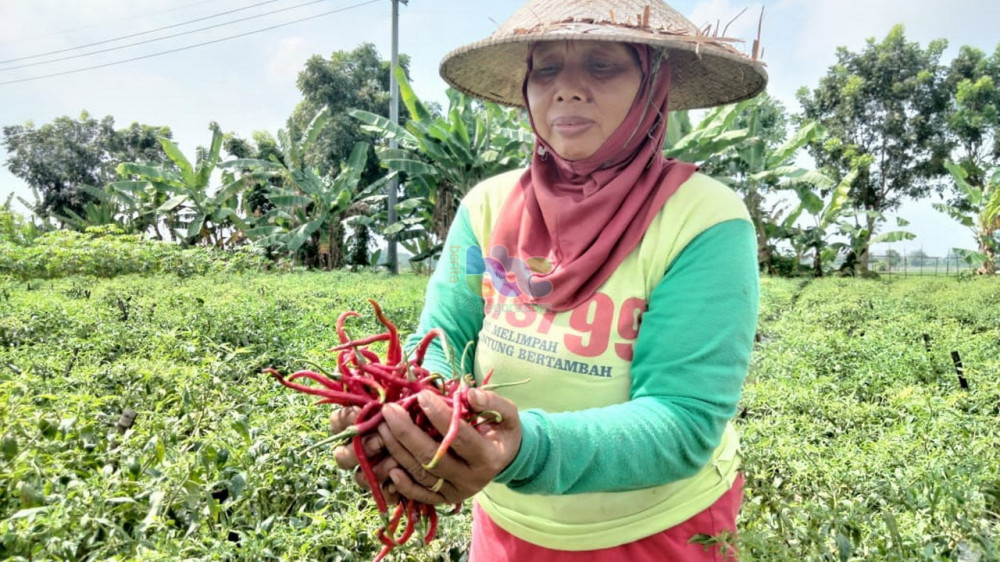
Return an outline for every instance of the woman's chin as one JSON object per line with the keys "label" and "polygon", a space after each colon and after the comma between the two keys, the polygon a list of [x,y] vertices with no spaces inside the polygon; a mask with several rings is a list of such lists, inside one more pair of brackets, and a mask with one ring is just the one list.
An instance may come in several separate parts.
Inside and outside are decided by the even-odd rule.
{"label": "woman's chin", "polygon": [[596,149],[588,147],[576,145],[571,145],[567,144],[562,146],[553,146],[551,149],[563,159],[569,161],[577,161],[585,159],[595,153]]}

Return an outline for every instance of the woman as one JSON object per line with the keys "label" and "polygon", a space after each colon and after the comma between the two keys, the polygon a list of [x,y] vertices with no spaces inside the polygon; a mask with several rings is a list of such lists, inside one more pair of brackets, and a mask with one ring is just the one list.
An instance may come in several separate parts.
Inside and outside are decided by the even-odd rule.
{"label": "woman", "polygon": [[[463,369],[479,378],[493,369],[492,383],[531,382],[469,394],[474,410],[500,412],[503,422],[477,430],[464,425],[449,454],[430,471],[422,468],[438,446],[397,407],[385,407],[385,422],[366,444],[370,453],[388,452],[378,471],[395,492],[428,503],[456,503],[475,496],[471,561],[582,560],[718,560],[729,556],[742,490],[737,437],[731,425],[748,364],[756,322],[758,288],[754,231],[740,198],[690,165],[662,158],[667,110],[706,107],[749,98],[763,89],[767,78],[760,65],[728,46],[723,39],[707,37],[663,2],[530,0],[488,39],[448,54],[441,73],[453,87],[480,98],[527,107],[537,140],[530,167],[490,179],[467,194],[448,235],[444,254],[454,260],[439,267],[430,281],[417,336],[436,326],[444,329],[453,348],[461,350],[471,341],[475,351]],[[441,399],[421,394],[421,407],[443,432],[451,412]],[[433,371],[453,372],[439,347],[428,361]],[[351,450],[337,450],[338,463],[346,469],[357,465]],[[353,413],[336,414],[335,431],[348,424]],[[455,268],[470,274],[471,283],[455,282]]]}

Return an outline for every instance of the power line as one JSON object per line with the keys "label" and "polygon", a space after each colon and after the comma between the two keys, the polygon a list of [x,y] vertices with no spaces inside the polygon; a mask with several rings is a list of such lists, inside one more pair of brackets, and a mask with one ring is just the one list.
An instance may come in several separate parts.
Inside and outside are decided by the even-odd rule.
{"label": "power line", "polygon": [[59,30],[40,35],[12,37],[5,37],[5,41],[15,42],[24,41],[33,41],[42,38],[71,33],[87,29],[104,26],[114,23],[125,21],[131,21],[139,18],[182,10],[197,6],[219,2],[220,0],[203,0],[201,1],[156,11],[146,12],[139,16],[128,16],[116,19],[99,22],[68,29]]}
{"label": "power line", "polygon": [[382,0],[367,0],[367,1],[322,13],[307,17],[239,34],[169,50],[102,64],[34,77],[0,82],[0,86],[32,81],[82,72],[127,63],[182,51],[243,37],[318,18],[375,3]]}
{"label": "power line", "polygon": [[[325,0],[313,0],[302,4],[277,10],[196,29],[110,48],[50,60],[31,63],[0,69],[0,71],[10,70],[52,63],[116,50],[172,38],[249,20],[286,11]],[[190,24],[223,16],[282,0],[267,0],[252,5],[154,29],[87,44],[34,55],[0,61],[0,64],[27,60],[119,41]]]}

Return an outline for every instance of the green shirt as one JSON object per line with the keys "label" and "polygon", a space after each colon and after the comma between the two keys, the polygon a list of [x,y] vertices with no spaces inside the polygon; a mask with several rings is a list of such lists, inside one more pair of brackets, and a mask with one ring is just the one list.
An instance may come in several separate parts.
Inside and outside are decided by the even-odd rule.
{"label": "green shirt", "polygon": [[[709,506],[731,486],[739,466],[738,440],[731,424],[747,369],[756,325],[758,288],[755,233],[739,196],[705,175],[695,174],[667,202],[638,245],[593,297],[573,310],[555,313],[499,296],[491,274],[483,275],[479,261],[498,213],[521,172],[516,171],[483,182],[464,199],[444,247],[441,260],[430,281],[418,334],[439,326],[457,351],[473,345],[463,368],[479,377],[494,368],[493,382],[512,382],[530,378],[532,382],[499,390],[520,408],[523,437],[516,459],[476,498],[497,524],[525,540],[554,549],[587,550],[631,542],[679,523]],[[426,361],[431,369],[452,373],[440,347],[434,348]]]}

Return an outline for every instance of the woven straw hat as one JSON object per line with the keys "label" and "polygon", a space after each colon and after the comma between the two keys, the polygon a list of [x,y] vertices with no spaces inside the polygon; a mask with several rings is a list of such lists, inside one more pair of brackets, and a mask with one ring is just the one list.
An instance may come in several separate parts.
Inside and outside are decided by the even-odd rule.
{"label": "woven straw hat", "polygon": [[511,106],[523,106],[522,85],[527,68],[526,61],[530,45],[538,41],[591,40],[645,44],[666,50],[672,75],[669,108],[675,110],[703,108],[733,103],[755,96],[766,87],[767,76],[762,63],[756,60],[756,43],[753,59],[730,45],[737,40],[702,32],[691,22],[661,0],[528,0],[488,38],[457,49],[445,56],[440,67],[441,76],[453,87],[469,95]]}

